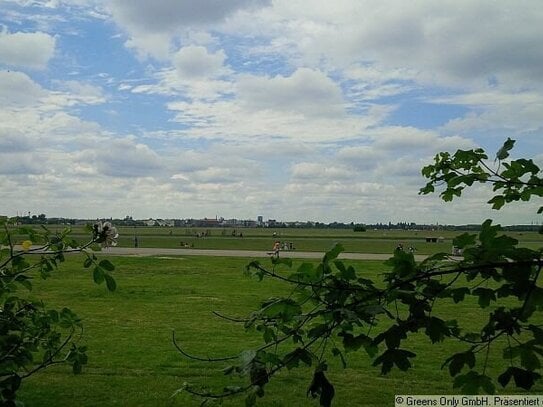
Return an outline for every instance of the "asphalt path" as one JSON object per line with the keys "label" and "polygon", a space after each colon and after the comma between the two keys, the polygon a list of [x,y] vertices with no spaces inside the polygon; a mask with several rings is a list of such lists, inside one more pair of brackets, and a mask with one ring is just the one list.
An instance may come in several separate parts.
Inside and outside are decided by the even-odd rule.
{"label": "asphalt path", "polygon": [[[101,253],[119,256],[205,256],[228,257],[259,258],[263,258],[270,257],[270,252],[249,250],[214,250],[210,249],[172,248],[145,248],[112,247],[103,249]],[[386,260],[393,256],[390,254],[364,253],[352,253],[344,252],[339,255],[339,259],[364,260]],[[278,256],[288,258],[317,259],[324,257],[324,252],[306,252],[293,250],[295,251],[281,251]],[[422,255],[415,255],[415,260],[420,261],[424,260],[428,256]]]}

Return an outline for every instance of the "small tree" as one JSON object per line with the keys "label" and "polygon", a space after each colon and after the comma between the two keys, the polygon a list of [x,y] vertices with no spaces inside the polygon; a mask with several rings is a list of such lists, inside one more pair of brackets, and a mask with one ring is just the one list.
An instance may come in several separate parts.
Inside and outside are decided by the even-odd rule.
{"label": "small tree", "polygon": [[93,237],[86,244],[81,245],[70,237],[70,229],[55,233],[44,227],[40,230],[27,227],[18,227],[6,219],[0,220],[0,404],[4,406],[16,406],[16,393],[23,380],[48,366],[61,363],[71,364],[74,373],[80,373],[83,365],[87,364],[86,347],[77,345],[83,331],[82,320],[67,307],[61,310],[47,309],[42,301],[29,299],[22,289],[30,291],[32,287],[32,279],[38,277],[46,279],[64,262],[66,253],[81,253],[85,254],[84,267],[93,269],[93,278],[96,283],[106,282],[107,288],[111,291],[115,290],[116,284],[110,273],[116,267],[107,260],[99,260],[90,248],[97,243],[106,246],[114,244],[117,236],[116,229],[108,223],[98,223],[89,229]]}
{"label": "small tree", "polygon": [[[319,397],[320,406],[331,406],[335,391],[327,376],[327,350],[347,364],[347,352],[362,350],[367,353],[385,375],[395,367],[406,372],[411,366],[411,360],[417,356],[405,341],[413,333],[424,333],[433,345],[448,340],[460,342],[465,348],[460,352],[451,354],[442,361],[442,368],[447,368],[453,380],[453,387],[465,393],[494,393],[496,382],[505,387],[512,379],[516,386],[528,390],[540,379],[540,358],[543,354],[543,328],[534,322],[534,315],[543,309],[543,288],[538,284],[543,263],[542,251],[517,247],[518,240],[500,233],[500,226],[486,219],[478,234],[461,234],[452,243],[463,251],[463,258],[453,258],[447,253],[439,253],[417,263],[412,253],[396,251],[386,264],[391,268],[379,283],[361,277],[355,269],[337,258],[343,249],[339,244],[326,253],[319,264],[303,263],[294,271],[288,271],[293,266],[289,259],[273,259],[271,268],[254,261],[247,266],[248,272],[260,279],[271,278],[282,281],[291,287],[291,294],[286,297],[268,299],[244,321],[245,328],[253,328],[262,333],[263,343],[260,347],[242,352],[239,356],[215,359],[198,358],[188,354],[173,337],[174,344],[183,355],[201,360],[222,361],[231,360],[234,364],[225,369],[225,374],[245,376],[248,380],[245,384],[216,393],[187,384],[182,389],[207,400],[218,399],[246,393],[246,405],[254,405],[258,396],[263,397],[266,384],[280,369],[313,366],[313,376],[307,392],[310,397]],[[515,141],[508,139],[497,153],[494,164],[489,164],[487,155],[480,149],[437,154],[433,164],[422,168],[422,174],[430,180],[420,192],[425,195],[440,187],[443,200],[448,201],[460,196],[464,188],[478,182],[492,185],[495,194],[489,202],[495,210],[511,202],[543,196],[543,182],[540,169],[530,159],[507,160]],[[471,297],[476,300],[485,321],[480,327],[468,329],[460,322],[440,314],[439,302],[461,303]],[[508,366],[495,377],[487,371],[489,352],[500,352]]]}

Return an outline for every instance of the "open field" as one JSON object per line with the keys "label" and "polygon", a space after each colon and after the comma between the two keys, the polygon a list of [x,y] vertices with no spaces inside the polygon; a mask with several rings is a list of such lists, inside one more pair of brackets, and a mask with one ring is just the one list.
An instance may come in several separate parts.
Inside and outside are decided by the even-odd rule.
{"label": "open field", "polygon": [[[431,254],[442,251],[450,253],[452,245],[452,239],[464,232],[454,231],[432,231],[370,230],[366,232],[355,232],[349,229],[309,229],[217,228],[119,227],[119,245],[123,247],[134,247],[134,238],[137,237],[139,247],[174,248],[179,248],[185,245],[197,249],[256,250],[265,251],[270,250],[275,240],[292,243],[295,250],[323,252],[327,250],[337,242],[341,242],[347,252],[360,253],[392,253],[395,247],[401,242],[406,249],[412,245],[418,254]],[[543,246],[543,236],[535,232],[508,232],[509,235],[519,240],[521,246],[532,248],[537,248]],[[75,227],[73,231],[74,237],[84,241],[88,236],[82,227]],[[442,241],[431,243],[426,242],[426,237],[442,239]],[[205,232],[209,233],[207,237],[197,237],[198,233],[202,236]],[[61,228],[52,225],[50,229]],[[239,237],[240,232],[244,237]]]}
{"label": "open field", "polygon": [[[56,366],[25,380],[20,397],[29,406],[198,406],[199,402],[184,394],[171,398],[172,394],[186,381],[211,386],[219,390],[234,382],[220,373],[223,366],[186,360],[175,350],[171,340],[172,329],[176,331],[178,339],[189,352],[205,356],[234,355],[261,341],[255,332],[244,332],[243,327],[214,317],[210,311],[217,310],[227,315],[243,316],[257,307],[262,299],[285,292],[285,286],[275,281],[258,282],[243,275],[244,267],[250,259],[211,257],[144,258],[132,257],[115,257],[111,259],[116,265],[117,292],[110,293],[102,286],[95,285],[90,274],[82,269],[80,256],[70,256],[59,273],[47,281],[36,281],[33,294],[42,298],[52,307],[69,307],[83,319],[85,327],[84,341],[88,346],[89,363],[81,376],[73,376],[68,367]],[[432,346],[426,337],[419,336],[410,340],[417,355],[413,369],[406,373],[395,371],[383,378],[362,352],[350,354],[348,368],[344,370],[330,355],[332,368],[329,375],[336,389],[335,406],[391,406],[394,394],[447,394],[453,391],[448,371],[439,369],[446,355],[463,348],[451,342]],[[316,402],[305,398],[312,372],[309,368],[283,372],[266,387],[267,395],[258,406],[317,406]],[[475,323],[481,320],[477,315],[478,306],[473,303],[459,305],[445,304],[442,309],[452,318],[464,318]],[[374,278],[385,270],[381,261],[348,261],[357,268],[360,276]],[[494,371],[505,363],[498,354],[490,354],[490,369]],[[241,398],[224,403],[228,406],[244,405]],[[539,385],[530,393],[541,394],[543,386]],[[500,393],[514,393],[515,389],[507,388]]]}

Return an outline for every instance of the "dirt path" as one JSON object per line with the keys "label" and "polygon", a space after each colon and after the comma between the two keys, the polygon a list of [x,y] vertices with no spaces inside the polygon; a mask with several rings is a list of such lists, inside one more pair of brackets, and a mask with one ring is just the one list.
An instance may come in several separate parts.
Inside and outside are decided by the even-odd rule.
{"label": "dirt path", "polygon": [[[113,247],[102,250],[103,254],[126,256],[207,256],[230,257],[259,258],[271,257],[266,251],[240,250],[222,250],[179,248],[181,249],[169,248],[137,248]],[[393,256],[390,254],[360,253],[347,253],[345,252],[340,254],[339,259],[364,260],[385,260]],[[281,257],[292,258],[318,259],[323,257],[324,253],[320,252],[287,251],[279,253]],[[423,261],[427,256],[423,255],[415,255],[416,261]]]}

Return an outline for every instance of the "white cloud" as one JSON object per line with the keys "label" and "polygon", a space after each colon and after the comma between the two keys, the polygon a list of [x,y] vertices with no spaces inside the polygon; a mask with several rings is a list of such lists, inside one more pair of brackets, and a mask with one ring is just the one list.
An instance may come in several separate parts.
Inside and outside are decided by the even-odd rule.
{"label": "white cloud", "polygon": [[0,124],[0,152],[6,153],[30,151],[32,146],[30,138],[25,135],[22,131],[6,125]]}
{"label": "white cloud", "polygon": [[5,71],[0,71],[0,100],[4,108],[10,106],[31,105],[37,103],[40,98],[46,95],[46,91],[38,84],[33,81],[29,76],[21,72]]}
{"label": "white cloud", "polygon": [[313,163],[305,162],[303,163],[298,163],[293,165],[291,169],[293,178],[298,180],[311,179],[319,180],[325,183],[330,180],[337,181],[345,181],[352,179],[353,173],[345,168],[318,163]]}
{"label": "white cloud", "polygon": [[38,157],[27,152],[8,152],[0,151],[0,174],[9,176],[22,175],[37,174],[41,172],[41,166],[45,164],[46,160],[43,160],[43,156],[38,159]]}
{"label": "white cloud", "polygon": [[441,137],[437,131],[423,130],[414,127],[400,126],[384,126],[367,132],[374,141],[374,146],[387,152],[400,151],[404,153],[409,152],[415,152],[419,155],[423,153],[430,154],[434,154],[440,151],[455,149],[466,149],[476,147],[472,140],[459,136]]}
{"label": "white cloud", "polygon": [[446,132],[469,132],[475,130],[495,131],[501,129],[506,129],[511,134],[542,131],[543,127],[541,120],[543,113],[543,96],[542,92],[530,91],[512,92],[496,90],[481,92],[442,97],[435,99],[436,103],[459,105],[474,107],[473,111],[468,112],[465,116],[452,119],[441,128]]}
{"label": "white cloud", "polygon": [[457,86],[470,86],[493,77],[504,83],[531,86],[542,76],[543,52],[538,42],[542,35],[543,10],[537,1],[526,1],[511,7],[499,6],[493,1],[445,1],[438,4],[431,1],[407,2],[400,0],[381,2],[370,0],[339,0],[332,3],[321,0],[313,2],[310,8],[304,0],[276,0],[271,8],[252,13],[240,14],[231,20],[225,30],[230,33],[258,34],[270,40],[268,51],[288,55],[295,64],[322,65],[338,68],[352,68],[353,64],[376,64],[380,70],[391,72],[401,70],[408,75],[401,78],[415,79],[424,83],[439,83]]}
{"label": "white cloud", "polygon": [[268,4],[268,1],[256,0],[234,0],[226,2],[219,0],[203,0],[196,2],[188,0],[157,0],[152,3],[144,0],[134,0],[130,2],[126,2],[119,0],[113,0],[110,4],[113,14],[120,22],[132,27],[136,27],[148,31],[168,31],[175,30],[180,26],[216,23],[238,10],[245,8],[260,7]]}
{"label": "white cloud", "polygon": [[107,176],[120,177],[146,177],[156,175],[163,167],[162,158],[147,146],[143,144],[138,143],[128,138],[123,139],[110,140],[103,146],[96,146],[85,156],[85,160],[81,164],[88,163],[91,156],[94,157],[90,161],[94,162],[99,172]]}
{"label": "white cloud", "polygon": [[341,90],[335,82],[320,71],[304,68],[300,68],[288,77],[278,76],[272,78],[251,76],[242,76],[237,84],[238,95],[241,100],[249,109],[262,110],[283,110],[289,112],[298,112],[306,116],[335,116],[344,114],[343,100]]}
{"label": "white cloud", "polygon": [[175,120],[192,127],[188,130],[183,132],[186,137],[234,140],[249,140],[260,143],[271,139],[300,141],[314,143],[359,138],[365,128],[379,121],[381,117],[361,116],[330,117],[326,115],[318,116],[317,112],[303,106],[295,105],[304,112],[265,109],[255,110],[254,106],[240,104],[235,101],[221,101],[216,103],[193,102],[173,102],[168,104],[169,109],[176,112]]}
{"label": "white cloud", "polygon": [[55,37],[43,32],[26,33],[22,32],[10,33],[4,30],[0,34],[0,63],[8,65],[37,69],[45,69],[50,59],[54,56],[56,41]]}
{"label": "white cloud", "polygon": [[[0,12],[6,25],[0,40],[0,63],[11,68],[0,72],[0,171],[9,174],[1,188],[5,208],[17,208],[22,201],[30,210],[65,216],[150,216],[173,217],[234,216],[242,218],[260,215],[282,219],[445,222],[480,221],[484,215],[529,222],[535,211],[523,205],[521,214],[480,209],[489,191],[473,193],[447,206],[436,198],[416,195],[423,182],[419,171],[439,151],[480,146],[493,150],[501,144],[505,133],[519,139],[519,149],[529,154],[541,151],[542,84],[541,15],[539,4],[528,0],[505,7],[490,0],[431,1],[317,0],[311,3],[299,0],[249,1],[155,1],[52,0],[12,2]],[[109,57],[126,45],[141,58]]]}
{"label": "white cloud", "polygon": [[161,58],[166,58],[173,38],[177,35],[186,35],[192,28],[211,25],[221,22],[230,15],[242,9],[250,9],[262,7],[268,5],[268,0],[234,0],[230,1],[212,0],[201,0],[197,2],[186,0],[159,0],[151,2],[144,0],[137,0],[128,2],[120,0],[114,0],[107,5],[114,19],[130,36],[127,45],[137,49],[142,56],[148,54]]}
{"label": "white cloud", "polygon": [[14,71],[0,71],[0,100],[4,108],[15,107],[19,108],[23,106],[32,107],[41,111],[48,111],[59,110],[66,107],[83,104],[99,104],[105,102],[105,98],[100,88],[87,84],[75,81],[56,81],[55,83],[59,90],[55,90],[45,89],[25,73]]}
{"label": "white cloud", "polygon": [[[53,94],[56,96],[56,102],[62,105],[87,104],[91,105],[104,103],[106,100],[102,88],[83,82],[71,80],[72,81],[59,81],[55,82],[60,91]],[[58,101],[60,97],[67,101],[63,103]]]}
{"label": "white cloud", "polygon": [[225,58],[225,54],[222,50],[215,53],[209,53],[205,47],[199,46],[189,46],[180,49],[173,57],[173,62],[179,76],[186,79],[217,76],[221,74]]}
{"label": "white cloud", "polygon": [[387,153],[372,146],[366,145],[367,146],[347,147],[342,148],[338,151],[337,156],[340,161],[354,168],[365,171],[375,169],[379,164],[381,162],[387,159]]}

